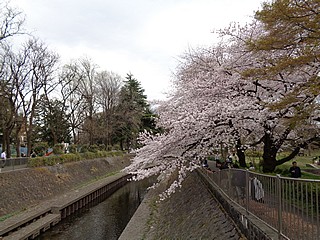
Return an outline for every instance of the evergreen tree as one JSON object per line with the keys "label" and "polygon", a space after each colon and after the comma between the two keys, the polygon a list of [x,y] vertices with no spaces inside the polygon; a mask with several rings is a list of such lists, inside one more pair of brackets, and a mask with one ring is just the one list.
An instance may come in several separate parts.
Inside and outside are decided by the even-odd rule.
{"label": "evergreen tree", "polygon": [[36,118],[36,122],[35,120],[36,126],[35,131],[36,135],[35,140],[39,142],[47,142],[51,147],[58,143],[65,142],[69,142],[71,137],[70,136],[70,126],[68,122],[68,117],[66,113],[66,110],[61,101],[57,100],[47,100],[43,99],[38,106],[37,111]]}
{"label": "evergreen tree", "polygon": [[156,120],[158,117],[158,115],[153,112],[149,106],[148,106],[144,114],[141,119],[142,122],[140,131],[144,131],[145,130],[153,134],[155,134],[163,131],[162,130],[162,129],[156,126]]}
{"label": "evergreen tree", "polygon": [[147,102],[147,98],[144,94],[144,90],[141,86],[140,82],[135,79],[132,74],[127,74],[126,80],[124,86],[121,88],[119,96],[119,103],[117,111],[117,119],[118,125],[115,130],[114,135],[114,141],[119,142],[121,149],[125,149],[129,150],[137,147],[137,138],[139,133],[143,127],[143,122],[142,120],[146,114],[149,110],[149,106]]}

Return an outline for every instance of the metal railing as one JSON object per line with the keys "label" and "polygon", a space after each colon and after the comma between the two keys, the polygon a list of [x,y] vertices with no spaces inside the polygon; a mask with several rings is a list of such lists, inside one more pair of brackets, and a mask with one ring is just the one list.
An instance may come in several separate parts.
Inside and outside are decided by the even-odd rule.
{"label": "metal railing", "polygon": [[320,208],[319,204],[320,196],[320,180],[295,179],[286,177],[265,175],[239,169],[227,169],[215,172],[208,171],[204,169],[205,173],[210,180],[224,192],[227,197],[246,210],[247,214],[251,214],[260,219],[271,228],[278,232],[279,239],[303,240],[316,239],[320,239],[320,221],[319,214]]}
{"label": "metal railing", "polygon": [[0,159],[0,164],[1,172],[14,170],[22,168],[26,168],[29,158],[27,157],[20,157],[18,158],[7,158],[6,160]]}

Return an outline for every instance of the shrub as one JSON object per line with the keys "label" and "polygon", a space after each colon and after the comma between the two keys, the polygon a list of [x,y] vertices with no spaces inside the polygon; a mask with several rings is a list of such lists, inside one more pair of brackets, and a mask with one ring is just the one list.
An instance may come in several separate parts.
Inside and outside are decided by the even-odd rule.
{"label": "shrub", "polygon": [[122,150],[121,149],[120,145],[117,144],[117,145],[112,146],[112,149],[118,151]]}
{"label": "shrub", "polygon": [[105,151],[107,148],[105,144],[99,144],[98,146],[100,151]]}
{"label": "shrub", "polygon": [[73,161],[88,160],[98,158],[110,157],[115,156],[122,156],[124,152],[120,151],[98,151],[94,153],[95,152],[76,153],[72,153],[57,155],[53,155],[46,157],[41,157],[29,158],[28,165],[30,167],[53,166],[59,163],[75,162]]}
{"label": "shrub", "polygon": [[67,153],[69,154],[65,154],[60,157],[62,157],[64,162],[68,162],[79,161],[82,159],[81,155],[78,153],[75,154],[71,153]]}
{"label": "shrub", "polygon": [[46,151],[49,147],[47,142],[37,142],[39,143],[35,143],[33,147],[34,152],[39,156],[41,156],[45,155]]}
{"label": "shrub", "polygon": [[43,157],[37,157],[33,158],[29,158],[28,163],[28,167],[38,167],[43,166],[46,164],[42,161],[44,160]]}
{"label": "shrub", "polygon": [[85,144],[81,146],[80,149],[80,153],[85,153],[89,151],[89,145],[87,144]]}
{"label": "shrub", "polygon": [[77,153],[77,145],[76,144],[73,144],[69,145],[69,146],[68,150],[69,148],[69,153],[75,153],[73,154]]}
{"label": "shrub", "polygon": [[86,153],[82,153],[81,155],[83,159],[92,159],[96,158],[96,154],[92,152],[84,152]]}
{"label": "shrub", "polygon": [[111,145],[107,145],[106,149],[107,151],[111,151],[112,150],[112,146]]}
{"label": "shrub", "polygon": [[53,153],[56,154],[63,154],[64,152],[64,145],[62,144],[56,144],[53,148]]}
{"label": "shrub", "polygon": [[63,161],[62,157],[59,156],[61,155],[54,155],[52,156],[46,157],[44,160],[46,166],[53,166],[59,163],[63,163]]}
{"label": "shrub", "polygon": [[113,151],[109,153],[113,154],[110,156],[123,156],[124,152],[122,151]]}
{"label": "shrub", "polygon": [[89,151],[95,153],[99,151],[99,146],[94,144],[95,145],[90,145],[88,149]]}

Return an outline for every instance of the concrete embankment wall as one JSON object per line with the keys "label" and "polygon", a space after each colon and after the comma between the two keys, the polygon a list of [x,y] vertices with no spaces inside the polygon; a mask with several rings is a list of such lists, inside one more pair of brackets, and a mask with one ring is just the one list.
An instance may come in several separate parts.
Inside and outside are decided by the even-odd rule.
{"label": "concrete embankment wall", "polygon": [[216,198],[224,209],[232,219],[240,230],[245,235],[247,239],[252,239],[267,240],[278,239],[278,234],[272,229],[260,220],[252,215],[250,215],[242,208],[238,206],[225,196],[226,195],[207,178],[203,171],[198,170],[198,175],[210,190],[215,198]]}
{"label": "concrete embankment wall", "polygon": [[114,192],[127,183],[127,179],[131,176],[122,172],[99,180],[75,190],[69,192],[63,195],[58,196],[48,201],[43,202],[36,207],[30,208],[26,211],[20,213],[0,223],[0,239],[2,236],[4,240],[27,239],[33,239],[40,234],[58,223],[62,219],[71,215],[83,208],[92,206],[104,200]]}
{"label": "concrete embankment wall", "polygon": [[[193,236],[193,239],[245,239],[243,232],[251,239],[254,239],[252,233],[256,236],[261,236],[257,239],[269,239],[264,232],[260,230],[256,224],[248,218],[245,223],[251,223],[253,227],[249,232],[247,227],[243,229],[243,221],[239,224],[239,220],[243,214],[236,213],[228,211],[228,208],[232,209],[236,209],[231,203],[224,199],[221,193],[206,181],[204,177],[194,172],[183,182],[183,187],[180,189],[168,199],[158,204],[156,201],[158,194],[169,186],[170,181],[166,182],[156,191],[150,191],[145,199],[138,209],[120,238],[121,239],[189,239]],[[62,209],[61,204],[46,204],[46,200],[50,202],[54,196],[61,195],[63,202],[71,199],[69,193],[78,193],[77,189],[81,189],[100,178],[105,178],[106,174],[114,172],[122,169],[130,163],[130,155],[123,158],[98,159],[51,167],[44,168],[30,169],[7,173],[0,174],[0,187],[5,196],[0,199],[0,206],[2,213],[7,212],[19,211],[36,205],[44,207],[37,210],[45,212],[52,211],[52,206],[57,209]],[[28,210],[22,213],[29,214]],[[34,216],[31,210],[30,217]],[[8,188],[5,192],[3,188]],[[16,218],[12,217],[7,220]]]}
{"label": "concrete embankment wall", "polygon": [[[114,157],[82,161],[49,167],[45,167],[25,169],[0,174],[0,182],[2,193],[0,204],[2,212],[11,214],[4,216],[0,222],[0,238],[7,239],[26,239],[33,238],[54,225],[64,218],[72,214],[83,207],[99,202],[104,199],[126,183],[129,176],[125,172],[118,172],[129,164],[132,156],[128,155],[120,157]],[[8,196],[8,198],[2,196]]]}
{"label": "concrete embankment wall", "polygon": [[228,215],[221,207],[196,172],[192,172],[184,181],[181,188],[176,189],[176,192],[167,199],[163,201],[157,202],[158,198],[158,194],[165,190],[169,186],[171,181],[163,183],[159,188],[150,190],[147,195],[130,221],[118,240],[163,239],[218,239],[239,240],[245,238]]}
{"label": "concrete embankment wall", "polygon": [[163,185],[161,189],[153,190],[149,192],[123,232],[118,240],[153,239],[236,239],[259,239],[263,240],[278,239],[278,235],[263,223],[254,217],[247,214],[245,210],[238,207],[229,199],[203,175],[201,171],[194,171],[182,184],[182,188],[177,190],[169,199],[159,203],[155,203],[159,193],[168,187],[168,184]]}
{"label": "concrete embankment wall", "polygon": [[4,172],[0,174],[0,190],[1,194],[0,203],[0,217],[4,218],[6,215],[20,212],[37,205],[52,198],[78,188],[92,182],[118,171],[129,165],[131,157],[133,156],[128,155],[120,157],[114,157],[90,160],[68,163],[47,167],[31,168],[14,171]]}

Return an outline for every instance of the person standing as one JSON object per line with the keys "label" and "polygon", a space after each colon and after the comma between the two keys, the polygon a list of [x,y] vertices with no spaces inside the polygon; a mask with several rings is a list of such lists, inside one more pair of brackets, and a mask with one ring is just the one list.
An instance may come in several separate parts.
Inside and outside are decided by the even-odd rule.
{"label": "person standing", "polygon": [[292,165],[289,170],[290,173],[292,178],[300,178],[301,176],[301,171],[300,167],[297,166],[297,162],[295,160],[294,162],[293,160]]}
{"label": "person standing", "polygon": [[6,153],[4,150],[1,154],[1,158],[2,166],[0,167],[4,168],[6,161]]}

